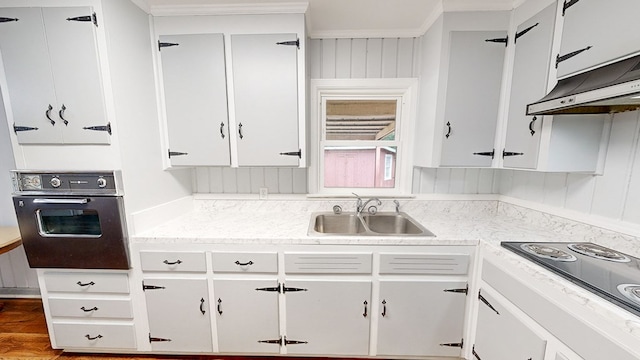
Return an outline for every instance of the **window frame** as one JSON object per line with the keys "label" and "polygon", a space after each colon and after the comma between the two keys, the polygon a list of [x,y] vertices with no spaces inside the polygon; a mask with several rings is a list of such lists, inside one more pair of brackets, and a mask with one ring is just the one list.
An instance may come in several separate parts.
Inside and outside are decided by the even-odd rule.
{"label": "window frame", "polygon": [[[362,196],[411,196],[411,190],[413,155],[414,148],[413,143],[417,103],[417,92],[418,82],[416,78],[392,78],[388,79],[312,79],[310,83],[310,123],[310,157],[308,182],[310,195],[327,196],[351,195],[355,192]],[[364,146],[375,143],[379,146],[395,146],[397,153],[395,168],[395,186],[391,188],[324,188],[324,121],[325,109],[324,105],[327,99],[350,99],[357,100],[380,99],[398,99],[395,141],[386,140],[368,141],[359,140],[355,142]],[[335,140],[330,142],[335,145]]]}

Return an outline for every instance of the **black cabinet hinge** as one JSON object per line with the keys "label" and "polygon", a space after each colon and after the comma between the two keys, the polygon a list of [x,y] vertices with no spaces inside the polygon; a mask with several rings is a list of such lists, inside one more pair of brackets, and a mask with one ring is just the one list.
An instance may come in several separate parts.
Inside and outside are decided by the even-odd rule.
{"label": "black cabinet hinge", "polygon": [[308,343],[307,341],[293,340],[288,340],[285,335],[283,342],[285,346],[288,345],[302,344],[306,344]]}
{"label": "black cabinet hinge", "polygon": [[283,283],[282,288],[282,293],[291,292],[297,292],[304,291],[308,291],[308,289],[300,288],[290,287],[286,287]]}
{"label": "black cabinet hinge", "polygon": [[299,48],[300,50],[300,41],[301,40],[297,39],[293,41],[288,41],[278,42],[275,44],[279,45],[296,46],[298,50]]}
{"label": "black cabinet hinge", "polygon": [[158,50],[160,51],[163,49],[161,48],[168,47],[179,46],[179,43],[175,43],[163,42],[158,41]]}
{"label": "black cabinet hinge", "polygon": [[19,21],[19,19],[18,18],[14,18],[0,17],[0,23],[12,22]]}
{"label": "black cabinet hinge", "polygon": [[149,342],[169,342],[173,340],[166,338],[164,338],[152,337],[150,333],[149,334]]}
{"label": "black cabinet hinge", "polygon": [[491,305],[487,299],[482,296],[480,290],[478,293],[478,299],[492,310],[498,315],[500,315],[498,311]]}
{"label": "black cabinet hinge", "polygon": [[259,340],[258,339],[258,343],[274,344],[278,344],[278,345],[282,346],[282,337],[281,337],[277,339]]}
{"label": "black cabinet hinge", "polygon": [[149,285],[145,285],[143,281],[142,285],[143,287],[143,291],[150,290],[154,290],[165,289],[165,287],[161,286]]}
{"label": "black cabinet hinge", "polygon": [[482,156],[490,156],[492,160],[493,158],[494,160],[495,153],[495,149],[491,150],[493,151],[487,152],[477,152],[473,153],[473,155]]}
{"label": "black cabinet hinge", "polygon": [[473,346],[472,349],[472,354],[477,360],[481,360],[481,359],[475,350],[475,346]]}
{"label": "black cabinet hinge", "polygon": [[95,12],[90,15],[74,17],[65,19],[68,21],[87,22],[91,22],[97,27],[98,27],[98,23],[96,14]]}
{"label": "black cabinet hinge", "polygon": [[498,38],[488,39],[484,40],[487,42],[502,43],[504,43],[506,48],[507,45],[508,47],[508,41],[509,37],[507,36],[503,38]]}
{"label": "black cabinet hinge", "polygon": [[556,58],[555,64],[556,70],[558,67],[559,63],[560,63],[573,57],[579,54],[592,48],[592,46],[587,46],[587,47],[571,52],[561,56],[558,54]]}
{"label": "black cabinet hinge", "polygon": [[36,127],[18,126],[14,124],[13,126],[14,132],[15,133],[23,131],[34,131],[39,129],[40,128]]}
{"label": "black cabinet hinge", "polygon": [[296,157],[301,158],[301,155],[302,153],[300,148],[298,151],[294,152],[283,152],[279,153],[280,155],[287,156],[298,156]]}
{"label": "black cabinet hinge", "polygon": [[468,283],[465,288],[450,289],[446,289],[442,290],[445,292],[458,293],[464,293],[466,296],[468,293]]}
{"label": "black cabinet hinge", "polygon": [[502,156],[503,158],[513,156],[521,156],[525,154],[521,152],[508,152],[504,150],[503,149]]}
{"label": "black cabinet hinge", "polygon": [[177,152],[168,150],[168,156],[169,158],[177,156],[184,156],[189,154],[185,152]]}
{"label": "black cabinet hinge", "polygon": [[515,36],[514,43],[517,43],[518,38],[519,38],[527,33],[540,24],[538,23],[535,24],[521,31],[516,33]]}
{"label": "black cabinet hinge", "polygon": [[97,126],[91,126],[83,127],[84,130],[101,131],[107,132],[110,135],[112,135],[112,129],[110,123],[110,122],[105,125]]}
{"label": "black cabinet hinge", "polygon": [[445,343],[439,344],[440,346],[449,347],[458,347],[462,349],[464,344],[464,339],[461,339],[459,343]]}
{"label": "black cabinet hinge", "polygon": [[275,287],[270,287],[258,288],[254,289],[257,291],[274,292],[282,293],[281,286],[281,284],[279,284]]}
{"label": "black cabinet hinge", "polygon": [[565,0],[563,4],[563,7],[562,16],[564,16],[567,9],[576,4],[576,3],[581,0]]}

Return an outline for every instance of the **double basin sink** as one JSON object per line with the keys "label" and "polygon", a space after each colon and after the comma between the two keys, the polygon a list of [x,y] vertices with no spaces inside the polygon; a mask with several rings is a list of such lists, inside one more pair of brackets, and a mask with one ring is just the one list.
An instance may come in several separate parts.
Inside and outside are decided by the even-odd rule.
{"label": "double basin sink", "polygon": [[381,212],[374,214],[358,214],[354,212],[337,214],[330,212],[322,212],[312,214],[309,227],[309,235],[341,235],[364,236],[435,236],[434,234],[405,213],[401,212]]}

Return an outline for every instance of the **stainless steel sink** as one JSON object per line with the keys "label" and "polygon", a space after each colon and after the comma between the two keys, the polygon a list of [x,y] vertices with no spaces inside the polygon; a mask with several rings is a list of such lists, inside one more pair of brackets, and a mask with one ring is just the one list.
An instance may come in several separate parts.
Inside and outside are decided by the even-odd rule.
{"label": "stainless steel sink", "polygon": [[424,227],[405,213],[386,212],[382,212],[375,214],[365,214],[347,213],[335,214],[331,212],[321,212],[312,214],[308,231],[309,235],[345,235],[368,236],[435,236],[433,233]]}

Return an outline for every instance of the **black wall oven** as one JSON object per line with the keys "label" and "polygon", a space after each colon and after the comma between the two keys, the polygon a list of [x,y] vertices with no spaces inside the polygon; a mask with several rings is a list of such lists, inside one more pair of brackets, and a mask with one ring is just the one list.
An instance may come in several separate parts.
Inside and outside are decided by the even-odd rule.
{"label": "black wall oven", "polygon": [[77,172],[23,171],[12,171],[14,190],[13,201],[25,251],[30,267],[37,268],[125,269],[129,269],[128,241],[120,176],[119,172],[110,171]]}

